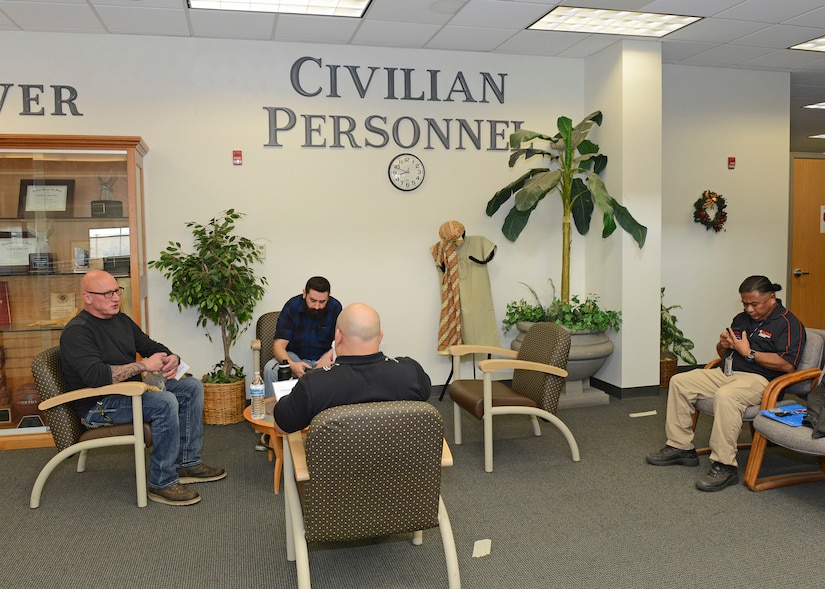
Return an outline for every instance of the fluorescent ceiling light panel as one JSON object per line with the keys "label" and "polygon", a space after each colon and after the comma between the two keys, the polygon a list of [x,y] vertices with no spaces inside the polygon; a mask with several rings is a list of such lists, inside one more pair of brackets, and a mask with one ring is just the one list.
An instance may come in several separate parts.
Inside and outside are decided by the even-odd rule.
{"label": "fluorescent ceiling light panel", "polygon": [[361,18],[372,0],[188,0],[190,8],[199,9],[258,12],[266,12],[346,17]]}
{"label": "fluorescent ceiling light panel", "polygon": [[825,139],[825,134],[821,134],[819,135],[815,135],[809,136],[809,138],[824,139]]}
{"label": "fluorescent ceiling light panel", "polygon": [[819,102],[821,103],[817,103],[803,106],[802,108],[811,109],[825,109],[825,102]]}
{"label": "fluorescent ceiling light panel", "polygon": [[808,51],[818,51],[822,52],[825,51],[825,37],[821,37],[823,38],[814,39],[810,41],[793,46],[789,49],[803,50]]}
{"label": "fluorescent ceiling light panel", "polygon": [[528,28],[532,30],[543,30],[655,37],[661,37],[702,19],[697,17],[662,14],[558,6]]}

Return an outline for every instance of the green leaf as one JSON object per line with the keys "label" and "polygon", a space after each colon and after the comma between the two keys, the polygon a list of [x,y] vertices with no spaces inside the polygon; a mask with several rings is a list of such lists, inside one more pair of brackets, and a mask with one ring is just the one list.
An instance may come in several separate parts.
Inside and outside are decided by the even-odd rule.
{"label": "green leaf", "polygon": [[515,206],[518,210],[523,211],[534,209],[537,204],[544,196],[558,185],[561,178],[561,171],[558,169],[537,174],[525,182],[521,190],[516,193],[515,200]]}
{"label": "green leaf", "polygon": [[579,178],[574,178],[571,190],[571,212],[578,234],[585,235],[589,232],[590,224],[594,206],[591,194],[584,182]]}
{"label": "green leaf", "polygon": [[506,217],[502,227],[502,231],[506,238],[512,242],[516,241],[518,237],[525,227],[528,221],[533,209],[531,209],[524,211],[519,211],[514,205]]}
{"label": "green leaf", "polygon": [[525,182],[534,176],[548,171],[548,168],[534,168],[524,174],[516,180],[497,192],[487,203],[486,212],[487,216],[493,216],[506,201],[516,192],[522,188]]}

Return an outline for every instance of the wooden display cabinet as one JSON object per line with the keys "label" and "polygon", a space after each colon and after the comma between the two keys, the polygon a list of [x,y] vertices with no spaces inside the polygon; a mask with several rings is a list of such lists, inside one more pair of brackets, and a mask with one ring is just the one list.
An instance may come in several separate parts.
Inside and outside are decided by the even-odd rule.
{"label": "wooden display cabinet", "polygon": [[[26,414],[36,414],[31,367],[32,358],[44,349],[58,344],[62,328],[83,306],[80,290],[81,277],[91,268],[103,268],[114,275],[124,290],[121,309],[146,331],[146,264],[143,213],[143,158],[148,149],[140,137],[52,135],[0,135],[0,365],[0,449],[53,446],[47,427],[18,427]],[[30,417],[22,425],[38,421]]]}

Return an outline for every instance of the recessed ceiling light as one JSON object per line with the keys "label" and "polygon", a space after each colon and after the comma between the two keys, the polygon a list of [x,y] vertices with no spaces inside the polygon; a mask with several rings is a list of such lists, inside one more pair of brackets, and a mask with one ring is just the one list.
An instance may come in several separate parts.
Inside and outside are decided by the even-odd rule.
{"label": "recessed ceiling light", "polygon": [[825,51],[825,37],[821,37],[813,40],[790,47],[790,49],[804,50],[809,51]]}
{"label": "recessed ceiling light", "polygon": [[203,9],[237,11],[267,12],[361,18],[372,0],[187,0],[191,9]]}
{"label": "recessed ceiling light", "polygon": [[697,17],[662,14],[558,6],[528,28],[532,30],[544,30],[656,37],[661,37],[702,19]]}

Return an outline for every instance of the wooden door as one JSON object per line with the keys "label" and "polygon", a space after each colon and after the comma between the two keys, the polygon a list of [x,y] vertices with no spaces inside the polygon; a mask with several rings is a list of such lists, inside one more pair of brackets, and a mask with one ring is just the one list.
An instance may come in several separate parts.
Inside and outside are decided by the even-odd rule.
{"label": "wooden door", "polygon": [[805,326],[825,330],[825,159],[808,159],[794,158],[792,172],[793,184],[791,214],[790,292],[789,308],[798,316]]}

